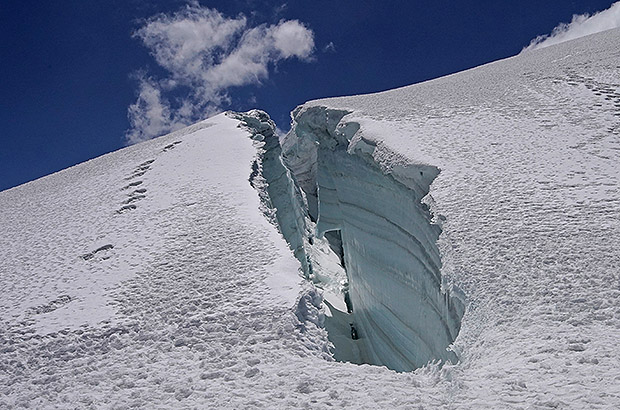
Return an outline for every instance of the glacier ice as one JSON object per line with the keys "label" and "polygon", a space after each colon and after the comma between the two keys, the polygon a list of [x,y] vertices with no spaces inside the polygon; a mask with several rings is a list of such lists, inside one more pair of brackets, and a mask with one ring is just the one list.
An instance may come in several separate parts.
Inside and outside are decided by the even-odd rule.
{"label": "glacier ice", "polygon": [[357,125],[343,120],[347,112],[314,107],[295,112],[292,131],[283,139],[283,154],[273,125],[266,114],[256,110],[246,113],[234,114],[262,145],[251,179],[252,184],[261,179],[259,192],[264,192],[265,213],[279,228],[302,266],[305,276],[324,289],[328,313],[324,323],[335,347],[334,356],[339,360],[380,365],[399,371],[410,371],[435,360],[456,362],[458,358],[448,348],[457,336],[464,309],[464,303],[442,287],[440,255],[436,243],[441,230],[432,220],[428,207],[422,200],[427,196],[430,184],[439,172],[438,168],[423,164],[411,165],[407,171],[411,176],[408,186],[382,171],[369,154],[373,149],[372,145],[356,137]]}
{"label": "glacier ice", "polygon": [[257,156],[252,166],[249,182],[257,191],[261,199],[263,213],[280,231],[287,241],[295,256],[300,262],[304,273],[307,278],[310,274],[310,267],[305,250],[305,243],[309,234],[308,228],[306,227],[303,200],[301,193],[280,159],[281,147],[275,132],[276,128],[275,124],[264,111],[253,110],[245,113],[228,112],[229,116],[240,121],[242,127],[249,131],[253,138],[257,143]]}
{"label": "glacier ice", "polygon": [[439,170],[431,165],[411,164],[407,172],[413,176],[408,185],[383,172],[371,156],[374,146],[356,135],[360,126],[345,119],[347,112],[320,107],[301,108],[293,113],[293,127],[283,143],[283,157],[313,205],[309,208],[317,222],[316,228],[318,237],[337,231],[336,243],[340,238],[348,285],[348,295],[353,312],[349,321],[354,322],[359,338],[360,362],[386,366],[397,371],[410,371],[436,359],[457,362],[457,355],[447,349],[457,336],[464,309],[464,303],[442,287],[441,260],[436,243],[441,230],[432,220],[428,207],[422,202]]}

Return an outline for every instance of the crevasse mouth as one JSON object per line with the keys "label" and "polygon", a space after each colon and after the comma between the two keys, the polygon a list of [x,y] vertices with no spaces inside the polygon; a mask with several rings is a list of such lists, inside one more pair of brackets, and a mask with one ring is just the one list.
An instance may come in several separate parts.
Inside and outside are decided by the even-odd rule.
{"label": "crevasse mouth", "polygon": [[458,334],[464,309],[463,302],[442,288],[441,259],[437,244],[441,229],[433,220],[428,206],[423,202],[439,169],[426,165],[411,165],[407,173],[409,181],[405,183],[386,173],[373,160],[372,153],[376,146],[357,137],[357,146],[352,146],[353,137],[359,129],[359,125],[341,120],[348,112],[327,109],[322,106],[295,110],[292,129],[283,141],[282,145],[266,142],[261,168],[271,203],[276,212],[276,222],[292,250],[300,261],[306,277],[323,290],[324,326],[333,345],[332,354],[336,360],[361,364],[382,365],[397,371],[411,371],[435,360],[456,362],[458,358],[449,348]]}

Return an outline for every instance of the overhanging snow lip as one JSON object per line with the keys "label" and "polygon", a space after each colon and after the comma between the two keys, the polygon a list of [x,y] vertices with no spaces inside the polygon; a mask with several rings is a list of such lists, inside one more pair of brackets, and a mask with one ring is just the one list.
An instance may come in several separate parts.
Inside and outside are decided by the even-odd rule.
{"label": "overhanging snow lip", "polygon": [[[434,180],[441,173],[441,168],[423,157],[414,157],[402,154],[382,137],[380,129],[391,122],[375,119],[352,107],[337,104],[331,105],[325,104],[326,100],[314,100],[298,106],[291,114],[293,123],[298,122],[314,112],[323,112],[327,119],[326,124],[331,125],[325,129],[330,136],[337,138],[337,142],[347,144],[347,150],[351,153],[369,148],[376,150],[384,156],[389,158],[389,162],[372,157],[373,161],[368,164],[379,167],[385,174],[389,174],[410,188],[412,181],[426,181],[419,186],[427,190]],[[416,173],[420,167],[425,173],[425,178],[417,178],[417,175],[408,175],[415,168]],[[285,144],[293,130],[292,128],[284,138],[283,151],[287,150]],[[316,124],[312,124],[312,128],[316,128]],[[335,117],[338,121],[332,121]],[[336,99],[345,97],[336,97]]]}

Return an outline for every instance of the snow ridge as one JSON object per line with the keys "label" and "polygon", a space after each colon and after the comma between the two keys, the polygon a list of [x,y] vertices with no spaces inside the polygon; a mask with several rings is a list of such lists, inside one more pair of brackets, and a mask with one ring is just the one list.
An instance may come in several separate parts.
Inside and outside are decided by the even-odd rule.
{"label": "snow ridge", "polygon": [[[266,218],[280,231],[294,255],[300,263],[303,276],[308,279],[312,277],[312,262],[307,250],[310,246],[308,239],[312,236],[311,230],[307,225],[304,201],[301,193],[290,173],[281,161],[281,148],[275,131],[276,126],[266,113],[260,110],[252,110],[244,113],[228,112],[227,116],[240,121],[239,126],[249,132],[255,144],[257,155],[253,162],[249,182],[256,190],[261,200],[261,209]],[[305,284],[295,306],[295,314],[299,321],[296,328],[305,333],[310,333],[309,337],[327,353],[330,346],[321,334],[324,323],[324,316],[321,310],[322,294],[310,284]]]}
{"label": "snow ridge", "polygon": [[300,261],[304,273],[307,278],[311,269],[306,255],[304,240],[310,234],[305,222],[303,199],[300,191],[280,159],[281,149],[275,130],[275,124],[264,111],[253,110],[244,113],[228,112],[228,116],[241,122],[240,126],[250,133],[255,143],[257,155],[252,164],[252,172],[249,178],[249,182],[257,191],[261,200],[261,208],[263,213],[270,222],[275,225],[286,239],[296,258]]}

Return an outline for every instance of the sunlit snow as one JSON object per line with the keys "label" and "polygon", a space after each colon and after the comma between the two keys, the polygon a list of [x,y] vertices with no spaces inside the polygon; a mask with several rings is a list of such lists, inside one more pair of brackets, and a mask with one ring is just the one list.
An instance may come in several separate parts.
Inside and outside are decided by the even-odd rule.
{"label": "sunlit snow", "polygon": [[[126,408],[617,408],[620,404],[620,270],[620,30],[613,30],[523,54],[448,77],[381,93],[308,102],[293,112],[293,129],[282,142],[283,163],[272,123],[262,112],[220,115],[171,134],[115,152],[0,193],[0,408]],[[353,311],[349,316],[343,295],[348,288]],[[350,338],[348,324],[357,325],[359,340]]]}

